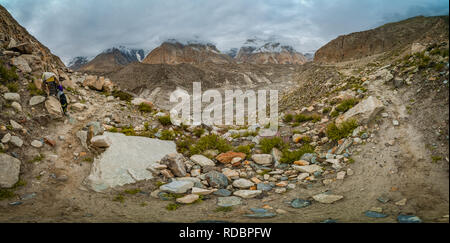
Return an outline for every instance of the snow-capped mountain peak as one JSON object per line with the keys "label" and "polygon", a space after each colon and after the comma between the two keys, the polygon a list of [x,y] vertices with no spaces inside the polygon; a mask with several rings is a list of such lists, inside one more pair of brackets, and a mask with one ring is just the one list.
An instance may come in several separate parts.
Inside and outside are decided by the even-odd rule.
{"label": "snow-capped mountain peak", "polygon": [[131,48],[121,45],[117,46],[114,46],[103,51],[101,52],[105,54],[106,54],[114,52],[116,50],[118,51],[128,59],[131,61],[137,61],[142,62],[142,61],[149,52],[148,50],[133,48]]}

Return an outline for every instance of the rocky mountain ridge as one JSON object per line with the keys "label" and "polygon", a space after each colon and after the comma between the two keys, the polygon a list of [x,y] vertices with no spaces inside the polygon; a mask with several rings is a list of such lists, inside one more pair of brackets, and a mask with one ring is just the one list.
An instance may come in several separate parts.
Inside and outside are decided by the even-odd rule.
{"label": "rocky mountain ridge", "polygon": [[437,41],[444,41],[448,39],[449,29],[449,20],[448,16],[443,16],[427,17],[419,16],[398,22],[386,24],[374,29],[340,36],[319,49],[315,54],[314,61],[322,63],[333,63],[354,60],[385,52],[403,48],[416,42],[423,43],[429,43]]}

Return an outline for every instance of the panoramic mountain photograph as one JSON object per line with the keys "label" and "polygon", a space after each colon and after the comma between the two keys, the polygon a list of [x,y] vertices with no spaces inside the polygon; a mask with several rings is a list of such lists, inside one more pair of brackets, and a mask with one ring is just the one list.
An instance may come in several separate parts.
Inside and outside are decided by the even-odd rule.
{"label": "panoramic mountain photograph", "polygon": [[[73,1],[69,0],[0,0],[0,223],[178,223],[196,223],[212,225],[224,223],[449,223],[449,2],[442,0],[184,0]],[[215,232],[188,230],[172,231],[176,237],[219,237]],[[260,229],[248,228],[247,236],[266,237]],[[222,230],[219,225],[221,237],[233,237],[233,231]],[[282,230],[273,225],[272,234]]]}

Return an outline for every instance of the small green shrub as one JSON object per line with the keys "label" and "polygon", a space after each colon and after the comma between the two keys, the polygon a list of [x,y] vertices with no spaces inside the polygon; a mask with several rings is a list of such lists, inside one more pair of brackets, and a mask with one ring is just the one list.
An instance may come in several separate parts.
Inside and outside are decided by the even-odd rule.
{"label": "small green shrub", "polygon": [[129,189],[124,191],[124,193],[131,195],[134,195],[140,192],[141,192],[141,190],[137,188],[135,189]]}
{"label": "small green shrub", "polygon": [[187,155],[188,154],[190,150],[190,146],[195,143],[193,139],[189,137],[185,137],[185,138],[177,140],[176,143],[177,148],[177,152]]}
{"label": "small green shrub", "polygon": [[173,211],[177,210],[180,206],[180,204],[172,203],[171,203],[167,205],[166,208],[168,211]]}
{"label": "small green shrub", "polygon": [[432,157],[432,162],[435,163],[443,159],[442,158],[441,156],[432,156],[431,159]]}
{"label": "small green shrub", "polygon": [[138,108],[139,110],[139,111],[143,112],[148,113],[152,111],[152,106],[146,103],[141,103]]}
{"label": "small green shrub", "polygon": [[358,100],[356,99],[350,98],[352,99],[347,99],[342,102],[337,106],[335,110],[339,112],[343,112],[343,113],[347,111],[353,107],[358,103]]}
{"label": "small green shrub", "polygon": [[291,114],[287,114],[283,117],[283,121],[287,123],[292,122],[294,118],[295,117]]}
{"label": "small green shrub", "polygon": [[330,116],[333,118],[339,116],[340,113],[336,110],[332,111],[334,112],[331,112]]}
{"label": "small green shrub", "polygon": [[287,149],[283,150],[282,158],[280,160],[281,163],[292,163],[301,159],[302,156],[306,153],[313,153],[315,148],[308,144],[304,144],[306,145],[303,145],[298,149],[294,151],[290,151]]}
{"label": "small green shrub", "polygon": [[173,140],[175,137],[175,135],[173,131],[168,130],[164,130],[161,133],[161,135],[160,139],[165,140]]}
{"label": "small green shrub", "polygon": [[4,84],[7,82],[12,82],[18,80],[19,77],[16,72],[17,68],[13,66],[14,67],[9,68],[5,67],[2,61],[0,61],[0,83]]}
{"label": "small green shrub", "polygon": [[131,126],[127,127],[129,128],[122,128],[120,132],[126,135],[127,136],[135,136],[136,134],[136,133],[133,127]]}
{"label": "small green shrub", "polygon": [[28,82],[27,89],[32,97],[33,96],[41,95],[41,96],[45,94],[45,92],[37,88],[33,82],[29,83]]}
{"label": "small green shrub", "polygon": [[194,135],[198,137],[200,137],[205,133],[205,129],[204,129],[200,127],[196,128],[195,129],[193,132]]}
{"label": "small green shrub", "polygon": [[121,101],[122,100],[125,101],[129,101],[129,103],[132,99],[134,97],[130,94],[123,91],[118,90],[114,90],[112,93],[112,96],[116,97],[115,98],[119,97]]}
{"label": "small green shrub", "polygon": [[121,194],[118,195],[112,200],[116,202],[124,203],[125,199],[125,197]]}
{"label": "small green shrub", "polygon": [[323,109],[322,112],[324,114],[328,114],[331,110],[331,108],[329,107],[327,107]]}
{"label": "small green shrub", "polygon": [[6,86],[10,92],[18,92],[19,90],[19,84],[16,82],[8,82],[6,85]]}
{"label": "small green shrub", "polygon": [[28,162],[32,163],[39,162],[43,160],[45,156],[41,154],[40,154],[36,156],[30,161]]}
{"label": "small green shrub", "polygon": [[211,134],[211,135],[204,136],[199,139],[196,144],[190,146],[190,152],[192,155],[196,154],[200,154],[203,152],[207,150],[217,150],[221,153],[227,152],[231,150],[232,150],[232,146],[224,139],[215,134]]}
{"label": "small green shrub", "polygon": [[159,117],[158,118],[159,122],[164,126],[171,125],[172,123],[171,124],[171,120],[170,116],[161,116]]}
{"label": "small green shrub", "polygon": [[254,145],[255,144],[251,144],[247,145],[243,145],[239,146],[234,149],[235,152],[245,153],[247,155],[247,159],[249,159],[251,155],[251,150],[253,149]]}
{"label": "small green shrub", "polygon": [[218,212],[229,212],[233,210],[234,209],[230,206],[228,207],[218,207],[213,211]]}
{"label": "small green shrub", "polygon": [[0,189],[0,201],[7,199],[13,198],[15,195],[15,194],[12,190],[8,189]]}
{"label": "small green shrub", "polygon": [[261,149],[263,153],[267,154],[271,153],[272,149],[275,147],[281,150],[283,150],[284,149],[286,145],[283,140],[279,137],[276,137],[272,138],[265,138],[261,139],[260,143]]}
{"label": "small green shrub", "polygon": [[316,122],[321,120],[321,119],[320,115],[316,114],[311,115],[297,114],[296,116],[295,114],[294,120],[299,123],[305,122],[307,121],[311,121]]}
{"label": "small green shrub", "polygon": [[234,134],[230,137],[234,138],[246,137],[253,136],[257,136],[258,134],[257,132],[253,132],[247,131],[241,134],[240,133]]}
{"label": "small green shrub", "polygon": [[119,130],[115,127],[113,127],[108,130],[108,131],[113,133],[117,133],[118,131]]}
{"label": "small green shrub", "polygon": [[331,123],[327,126],[327,130],[326,133],[329,138],[336,141],[346,137],[350,135],[353,131],[354,129],[358,127],[358,123],[354,120],[350,120],[342,123],[340,127],[338,127],[335,123]]}

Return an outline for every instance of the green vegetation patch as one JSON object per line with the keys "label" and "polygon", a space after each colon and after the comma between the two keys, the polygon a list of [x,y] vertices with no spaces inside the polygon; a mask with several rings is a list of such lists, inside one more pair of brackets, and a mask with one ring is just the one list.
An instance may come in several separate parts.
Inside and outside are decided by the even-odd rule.
{"label": "green vegetation patch", "polygon": [[263,153],[267,154],[271,153],[272,149],[275,147],[281,150],[282,150],[287,146],[282,139],[283,138],[277,137],[273,137],[275,138],[265,138],[261,139],[260,144],[261,148]]}
{"label": "green vegetation patch", "polygon": [[346,137],[350,135],[353,131],[354,129],[358,127],[358,124],[356,120],[350,120],[342,123],[339,127],[334,123],[330,123],[327,127],[327,129],[326,133],[329,138],[336,141]]}
{"label": "green vegetation patch", "polygon": [[280,160],[281,163],[292,163],[301,159],[302,156],[306,153],[313,153],[314,151],[314,147],[308,144],[304,144],[298,149],[293,151],[289,151],[288,149],[283,150],[283,154],[281,159]]}
{"label": "green vegetation patch", "polygon": [[190,146],[189,148],[192,155],[196,154],[200,154],[205,151],[208,150],[217,150],[221,153],[224,153],[232,150],[232,146],[224,139],[215,134],[211,134],[211,135],[204,136],[199,139],[196,143],[196,144]]}

